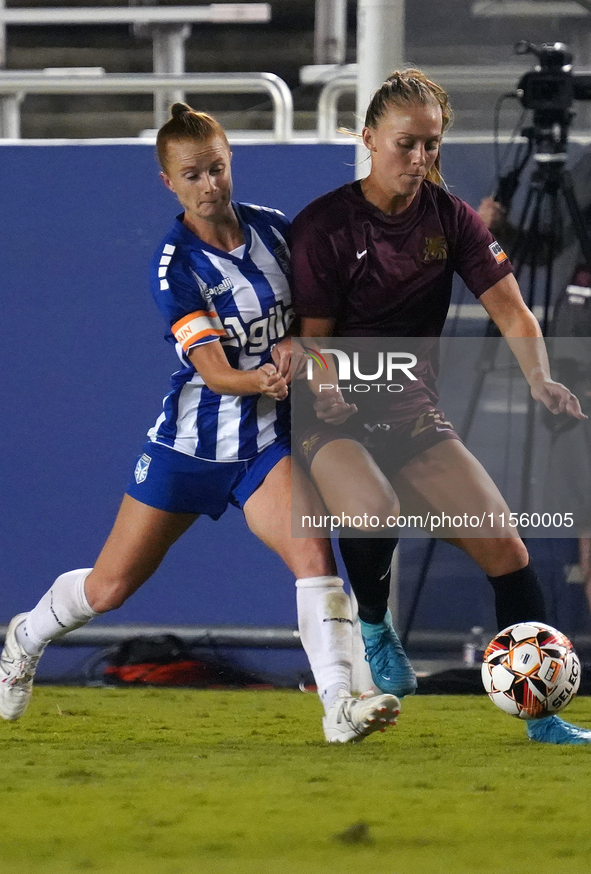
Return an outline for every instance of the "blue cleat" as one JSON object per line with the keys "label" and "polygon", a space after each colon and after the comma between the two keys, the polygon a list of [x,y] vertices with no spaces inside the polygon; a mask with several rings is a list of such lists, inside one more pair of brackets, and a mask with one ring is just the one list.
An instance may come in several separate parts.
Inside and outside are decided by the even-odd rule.
{"label": "blue cleat", "polygon": [[583,744],[591,744],[591,730],[583,729],[568,723],[555,715],[535,720],[527,720],[527,734],[529,739],[536,742],[562,745]]}
{"label": "blue cleat", "polygon": [[369,664],[373,681],[375,685],[381,692],[394,695],[399,699],[405,696],[414,694],[417,688],[417,680],[413,669],[393,626],[391,612],[388,610],[382,622],[378,624],[372,624],[359,620],[362,635],[366,651],[366,658]]}

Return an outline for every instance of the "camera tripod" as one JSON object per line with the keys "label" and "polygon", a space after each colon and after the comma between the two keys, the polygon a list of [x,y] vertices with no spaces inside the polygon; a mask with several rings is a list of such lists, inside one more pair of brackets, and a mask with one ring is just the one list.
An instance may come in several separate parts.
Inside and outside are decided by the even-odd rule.
{"label": "camera tripod", "polygon": [[[570,172],[565,168],[567,136],[567,126],[563,121],[557,130],[546,124],[542,127],[534,126],[522,132],[528,139],[528,147],[522,160],[507,174],[500,179],[494,198],[505,210],[509,210],[523,171],[536,147],[534,158],[536,163],[526,192],[512,244],[508,248],[517,282],[526,264],[529,270],[526,304],[531,311],[534,307],[540,269],[544,267],[543,288],[543,315],[541,326],[544,338],[548,335],[552,297],[554,260],[563,243],[563,229],[559,221],[563,201],[585,263],[591,267],[591,240],[584,217],[575,196]],[[468,439],[487,376],[494,370],[498,344],[485,342],[477,367],[478,372],[459,434],[464,442]],[[529,395],[526,418],[521,489],[521,511],[528,511],[532,476],[532,447],[536,413],[535,402]],[[419,573],[408,614],[401,635],[402,644],[406,647],[414,622],[420,599],[433,558],[437,540],[430,538]],[[500,331],[489,318],[485,333],[486,338],[500,337]]]}

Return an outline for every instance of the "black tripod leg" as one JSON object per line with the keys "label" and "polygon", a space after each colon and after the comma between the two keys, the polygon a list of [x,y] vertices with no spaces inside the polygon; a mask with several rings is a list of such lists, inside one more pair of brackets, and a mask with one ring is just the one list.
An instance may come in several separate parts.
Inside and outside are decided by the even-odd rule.
{"label": "black tripod leg", "polygon": [[[559,214],[558,193],[562,192],[566,205],[568,214],[571,220],[586,263],[591,267],[591,241],[585,220],[575,197],[570,173],[560,167],[554,178],[548,179],[547,189],[550,199],[550,216],[549,224],[550,232],[547,239],[546,268],[544,304],[544,314],[542,322],[542,332],[544,336],[548,334],[553,287],[553,267],[557,243],[557,218]],[[529,511],[532,482],[533,456],[533,438],[535,429],[536,411],[535,403],[530,395],[528,404],[524,450],[524,460],[521,495],[521,509],[524,513]],[[533,308],[533,296],[529,307]]]}
{"label": "black tripod leg", "polygon": [[401,641],[404,648],[406,648],[409,636],[413,626],[420,599],[422,594],[437,542],[436,538],[430,538],[418,577],[410,608],[401,635]]}
{"label": "black tripod leg", "polygon": [[560,185],[567,207],[568,212],[574,226],[577,238],[581,248],[587,266],[591,267],[591,238],[589,234],[585,220],[574,194],[574,190],[571,177],[569,172],[564,170],[561,177]]}
{"label": "black tripod leg", "polygon": [[[521,479],[520,512],[529,512],[533,464],[533,439],[536,415],[535,403],[530,393],[528,397],[523,450],[523,465]],[[544,203],[549,201],[551,210],[550,215],[554,215],[556,207],[556,192],[554,188],[547,190],[545,186],[540,186],[537,193],[536,206],[532,217],[531,230],[533,239],[541,239],[540,232],[540,222]],[[534,247],[530,266],[529,289],[527,302],[529,309],[533,311],[535,304],[535,298],[538,261],[538,249]],[[546,296],[551,283],[552,273],[552,258],[554,247],[554,231],[551,227],[547,253],[545,290]],[[545,313],[544,320],[544,326],[548,321]],[[548,329],[542,328],[543,334]]]}
{"label": "black tripod leg", "polygon": [[459,431],[462,441],[466,442],[469,436],[482,391],[487,375],[494,370],[495,362],[498,349],[498,343],[486,342],[495,337],[500,337],[500,333],[493,321],[489,319],[484,340],[483,348],[476,367],[478,374],[471,393],[463,423]]}
{"label": "black tripod leg", "polygon": [[546,262],[546,269],[543,312],[543,317],[541,326],[543,337],[547,336],[549,325],[549,317],[553,283],[553,270],[557,239],[558,197],[558,187],[550,192],[550,233],[548,237],[548,242]]}
{"label": "black tripod leg", "polygon": [[540,234],[540,219],[542,212],[542,208],[546,192],[545,191],[538,176],[539,171],[535,171],[534,175],[536,188],[534,193],[535,199],[530,225],[528,231],[528,236],[531,243],[531,250],[529,260],[529,278],[528,293],[526,302],[529,309],[533,311],[535,303],[535,296],[537,272],[538,268],[539,252],[537,242],[541,239]]}
{"label": "black tripod leg", "polygon": [[509,254],[510,259],[514,266],[514,273],[518,282],[523,267],[527,262],[526,252],[530,236],[530,231],[527,227],[527,221],[531,211],[534,197],[538,192],[535,187],[531,186],[528,190],[517,226],[517,233],[513,245]]}

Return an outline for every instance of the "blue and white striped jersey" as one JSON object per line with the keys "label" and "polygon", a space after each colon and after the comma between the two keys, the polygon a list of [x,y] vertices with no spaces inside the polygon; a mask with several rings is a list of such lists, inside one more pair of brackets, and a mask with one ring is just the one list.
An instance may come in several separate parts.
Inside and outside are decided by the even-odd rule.
{"label": "blue and white striped jersey", "polygon": [[170,329],[165,338],[175,345],[183,367],[172,375],[172,389],[163,401],[163,412],[148,435],[151,440],[171,447],[186,454],[213,461],[233,461],[250,459],[281,435],[289,432],[289,401],[276,402],[261,395],[239,397],[216,394],[209,389],[188,358],[188,351],[198,345],[219,340],[232,367],[243,370],[254,370],[270,360],[272,347],[286,332],[292,317],[289,273],[288,222],[282,214],[274,210],[246,204],[233,204],[245,237],[244,252],[229,253],[204,243],[182,223],[181,215],[156,252],[151,265],[151,287],[154,298]]}

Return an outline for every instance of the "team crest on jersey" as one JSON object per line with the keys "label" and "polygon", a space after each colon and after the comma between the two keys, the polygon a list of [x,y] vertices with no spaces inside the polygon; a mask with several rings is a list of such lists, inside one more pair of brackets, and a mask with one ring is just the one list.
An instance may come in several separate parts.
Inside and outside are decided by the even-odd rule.
{"label": "team crest on jersey", "polygon": [[489,249],[498,264],[503,263],[508,257],[498,242],[495,241],[489,245]]}
{"label": "team crest on jersey", "polygon": [[430,238],[426,237],[425,240],[426,245],[423,254],[423,261],[427,262],[435,260],[445,260],[448,256],[447,242],[444,236],[437,236]]}
{"label": "team crest on jersey", "polygon": [[144,453],[139,459],[136,465],[134,473],[135,480],[138,485],[144,482],[147,477],[149,466],[151,461],[151,457]]}

